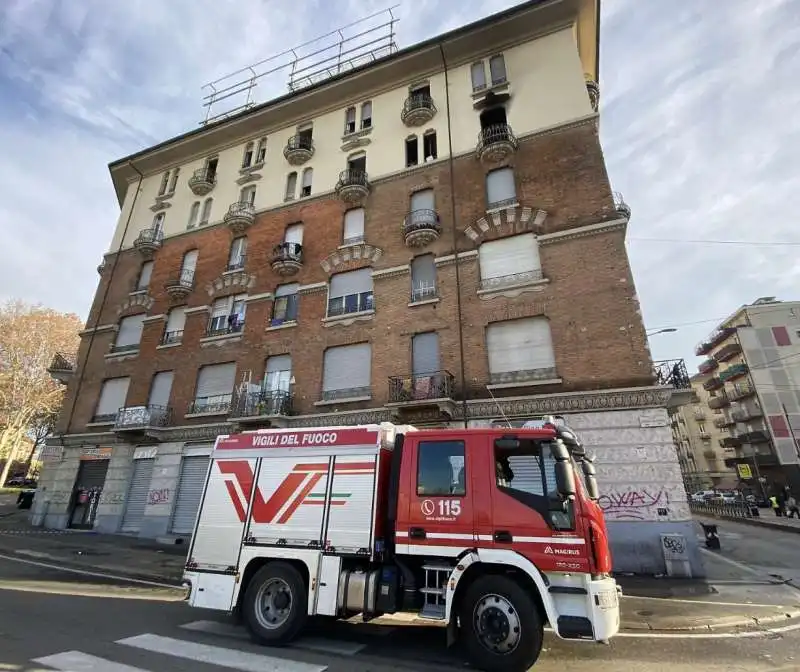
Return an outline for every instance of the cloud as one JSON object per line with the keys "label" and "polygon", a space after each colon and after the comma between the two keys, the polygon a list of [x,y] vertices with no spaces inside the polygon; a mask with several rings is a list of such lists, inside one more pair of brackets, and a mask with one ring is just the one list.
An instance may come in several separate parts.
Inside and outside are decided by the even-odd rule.
{"label": "cloud", "polygon": [[[797,248],[645,242],[640,238],[798,241],[792,199],[800,185],[793,148],[800,146],[800,99],[795,74],[800,68],[800,5],[790,0],[726,0],[724,13],[712,3],[605,0],[602,22],[601,136],[611,179],[633,209],[628,248],[646,323],[653,328],[724,317],[741,304],[764,294],[790,298],[800,276]],[[110,161],[195,127],[202,117],[201,86],[210,80],[287,49],[387,6],[376,0],[174,0],[169,3],[35,0],[6,0],[0,4],[0,176],[0,230],[5,235],[0,254],[0,298],[12,295],[85,315],[97,284],[96,266],[108,244],[118,212],[106,165]],[[514,0],[466,1],[420,0],[397,7],[397,42],[403,47],[516,4]],[[654,357],[691,357],[693,344],[715,325],[710,321],[652,339]],[[285,92],[286,72],[262,80],[259,101]]]}

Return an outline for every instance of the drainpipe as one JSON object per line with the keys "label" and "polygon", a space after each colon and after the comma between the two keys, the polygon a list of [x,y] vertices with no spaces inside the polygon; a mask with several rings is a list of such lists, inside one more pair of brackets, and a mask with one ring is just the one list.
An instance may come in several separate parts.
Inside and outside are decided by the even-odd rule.
{"label": "drainpipe", "polygon": [[82,367],[76,359],[76,368],[81,371],[75,386],[66,427],[66,432],[61,434],[62,444],[64,435],[69,433],[73,419],[79,390],[84,378],[86,366],[96,333],[107,299],[126,236],[130,225],[143,180],[143,175],[130,160],[128,164],[139,176],[136,190],[114,260],[109,271],[109,275],[97,313],[96,319],[89,337],[89,341]]}
{"label": "drainpipe", "polygon": [[452,125],[450,101],[448,65],[443,46],[440,41],[439,48],[444,69],[446,112],[447,123],[449,175],[451,198],[451,224],[455,269],[457,312],[457,324],[459,340],[459,354],[460,376],[462,384],[462,411],[464,428],[468,428],[467,380],[466,382],[465,365],[463,321],[458,246],[457,242],[458,236],[456,210],[456,198],[452,133]]}

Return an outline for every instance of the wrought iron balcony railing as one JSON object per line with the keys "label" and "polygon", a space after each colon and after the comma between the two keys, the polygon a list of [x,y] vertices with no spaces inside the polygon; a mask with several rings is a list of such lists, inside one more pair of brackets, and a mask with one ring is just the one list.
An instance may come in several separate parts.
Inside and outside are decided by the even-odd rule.
{"label": "wrought iron balcony railing", "polygon": [[124,407],[119,409],[114,425],[114,429],[118,431],[131,430],[137,430],[151,428],[162,428],[167,426],[171,423],[172,411],[169,406],[155,405],[144,405],[140,406]]}
{"label": "wrought iron balcony railing", "polygon": [[70,373],[74,372],[76,368],[77,358],[77,353],[73,353],[57,352],[53,357],[53,358],[48,369],[49,372]]}
{"label": "wrought iron balcony railing", "polygon": [[231,417],[240,418],[246,418],[276,416],[291,416],[293,411],[293,396],[289,391],[264,389],[253,392],[237,393],[234,397],[230,413]]}
{"label": "wrought iron balcony railing", "polygon": [[205,413],[210,414],[226,414],[230,411],[232,400],[232,394],[226,394],[224,395],[219,395],[199,397],[190,402],[188,409],[187,414],[201,414]]}
{"label": "wrought iron balcony railing", "polygon": [[162,336],[160,343],[162,345],[178,344],[178,343],[182,342],[184,331],[182,330],[177,330],[167,331],[165,330]]}
{"label": "wrought iron balcony railing", "polygon": [[361,387],[347,388],[332,390],[326,390],[322,392],[321,401],[329,402],[334,401],[355,399],[371,397],[371,386],[363,386]]}
{"label": "wrought iron balcony railing", "polygon": [[372,291],[368,291],[360,293],[331,298],[328,300],[327,317],[336,317],[348,314],[374,310],[374,296]]}
{"label": "wrought iron balcony railing", "polygon": [[438,296],[438,288],[434,285],[422,285],[412,288],[411,295],[411,303],[436,299]]}
{"label": "wrought iron balcony railing", "polygon": [[413,93],[405,101],[401,113],[401,121],[406,124],[416,126],[430,120],[435,114],[437,110],[431,95],[427,93]]}
{"label": "wrought iron balcony railing", "polygon": [[289,262],[298,264],[302,264],[303,260],[303,248],[302,244],[291,242],[282,242],[274,246],[272,254],[272,264],[276,263]]}
{"label": "wrought iron balcony railing", "polygon": [[454,399],[455,378],[450,372],[442,370],[430,373],[414,375],[396,376],[389,377],[389,403],[395,403],[412,402],[439,399]]}
{"label": "wrought iron balcony railing", "polygon": [[234,321],[229,318],[234,317],[240,317],[237,315],[232,316],[231,315],[211,319],[207,326],[206,333],[206,337],[220,336],[230,334],[242,333],[245,323],[244,319],[238,319]]}
{"label": "wrought iron balcony railing", "polygon": [[165,290],[177,290],[190,291],[194,286],[195,270],[191,268],[185,268],[187,269],[182,269],[176,274],[169,276],[164,285]]}
{"label": "wrought iron balcony railing", "polygon": [[235,258],[230,260],[229,261],[226,267],[226,272],[231,272],[240,270],[244,269],[246,260],[246,255],[240,255]]}
{"label": "wrought iron balcony railing", "polygon": [[359,186],[367,188],[369,187],[368,175],[366,171],[353,169],[349,169],[341,172],[338,179],[337,188],[352,186]]}
{"label": "wrought iron balcony railing", "polygon": [[670,385],[677,389],[691,389],[691,383],[685,363],[682,358],[677,360],[664,360],[654,362],[654,375],[657,385]]}

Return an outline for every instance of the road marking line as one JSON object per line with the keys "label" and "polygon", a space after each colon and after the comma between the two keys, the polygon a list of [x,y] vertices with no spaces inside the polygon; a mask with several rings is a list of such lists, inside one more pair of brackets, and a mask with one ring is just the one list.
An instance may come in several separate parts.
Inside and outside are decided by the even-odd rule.
{"label": "road marking line", "polygon": [[114,662],[77,651],[69,651],[35,659],[31,662],[58,670],[70,672],[148,672],[144,669]]}
{"label": "road marking line", "polygon": [[170,584],[153,581],[91,571],[72,568],[26,559],[0,554],[0,560],[5,560],[47,569],[51,569],[71,573],[98,578],[103,578],[150,586],[175,589],[180,589],[180,585]]}
{"label": "road marking line", "polygon": [[[302,637],[290,645],[290,647],[346,656],[354,655],[366,648],[365,644],[322,638]],[[192,631],[239,639],[249,639],[249,635],[245,628],[229,623],[214,621],[202,620],[180,625],[181,628]]]}
{"label": "road marking line", "polygon": [[726,557],[720,554],[716,553],[704,548],[700,548],[700,551],[707,555],[723,561],[744,571],[757,575],[763,576],[763,573],[755,569],[737,561]]}
{"label": "road marking line", "polygon": [[161,636],[148,633],[120,640],[115,643],[156,653],[246,672],[326,672],[327,666],[313,664],[276,657],[258,654]]}

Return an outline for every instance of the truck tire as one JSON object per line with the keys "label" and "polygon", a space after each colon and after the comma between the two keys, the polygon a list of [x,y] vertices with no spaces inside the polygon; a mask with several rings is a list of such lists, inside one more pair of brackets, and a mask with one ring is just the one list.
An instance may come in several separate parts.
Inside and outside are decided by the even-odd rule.
{"label": "truck tire", "polygon": [[242,614],[244,622],[253,639],[259,643],[271,646],[283,646],[294,640],[305,624],[307,617],[307,589],[303,578],[298,570],[290,564],[282,562],[272,562],[261,568],[248,584],[242,604]]}
{"label": "truck tire", "polygon": [[459,614],[461,642],[469,663],[486,672],[522,672],[529,669],[538,659],[543,643],[543,623],[533,598],[523,587],[508,577],[496,575],[487,575],[477,579],[468,587],[460,603]]}

